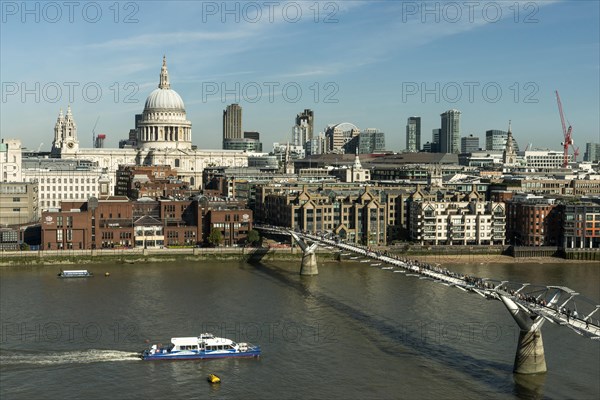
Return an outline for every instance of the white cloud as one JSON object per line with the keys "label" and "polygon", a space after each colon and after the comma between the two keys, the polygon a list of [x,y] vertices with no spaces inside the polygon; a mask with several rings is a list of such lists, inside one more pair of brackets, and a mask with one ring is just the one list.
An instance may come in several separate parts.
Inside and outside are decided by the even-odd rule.
{"label": "white cloud", "polygon": [[208,32],[196,31],[174,32],[150,34],[144,34],[121,39],[115,39],[103,42],[89,44],[84,47],[89,48],[115,50],[121,50],[138,47],[166,47],[176,44],[194,42],[221,41],[235,40],[248,37],[252,30],[237,30],[226,32]]}

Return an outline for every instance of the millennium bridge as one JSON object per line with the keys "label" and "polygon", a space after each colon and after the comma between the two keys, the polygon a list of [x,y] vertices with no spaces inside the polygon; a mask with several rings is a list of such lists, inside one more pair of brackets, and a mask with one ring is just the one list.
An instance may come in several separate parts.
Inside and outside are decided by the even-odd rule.
{"label": "millennium bridge", "polygon": [[514,365],[514,372],[522,374],[535,374],[547,372],[542,336],[540,328],[546,321],[566,328],[586,338],[600,342],[600,304],[585,297],[570,288],[562,286],[547,286],[493,279],[455,273],[439,265],[433,265],[403,258],[353,243],[346,243],[332,233],[320,235],[310,233],[293,231],[283,227],[265,226],[255,226],[260,232],[278,235],[291,236],[299,245],[303,253],[300,275],[318,275],[316,252],[318,246],[337,251],[338,257],[354,254],[353,259],[361,258],[376,266],[394,273],[398,273],[476,294],[483,298],[502,301],[520,328],[520,332]]}

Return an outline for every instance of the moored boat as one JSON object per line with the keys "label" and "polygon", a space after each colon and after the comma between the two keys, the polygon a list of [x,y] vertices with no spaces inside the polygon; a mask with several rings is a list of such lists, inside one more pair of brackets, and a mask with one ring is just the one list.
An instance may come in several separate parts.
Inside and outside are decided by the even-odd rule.
{"label": "moored boat", "polygon": [[93,273],[90,272],[86,270],[62,270],[56,275],[60,278],[78,278],[93,277]]}
{"label": "moored boat", "polygon": [[142,360],[174,360],[197,359],[227,358],[236,357],[259,357],[261,353],[261,347],[247,343],[237,343],[229,339],[217,337],[209,333],[204,333],[197,337],[183,337],[171,339],[171,344],[167,346],[157,345],[153,345],[149,348],[144,350],[141,355]]}

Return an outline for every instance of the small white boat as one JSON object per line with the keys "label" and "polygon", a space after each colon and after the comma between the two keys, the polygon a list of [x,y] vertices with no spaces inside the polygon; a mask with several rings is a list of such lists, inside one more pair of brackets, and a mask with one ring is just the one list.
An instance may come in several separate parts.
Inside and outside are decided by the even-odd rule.
{"label": "small white boat", "polygon": [[90,272],[86,270],[62,270],[56,275],[60,278],[78,278],[93,277],[93,273]]}
{"label": "small white boat", "polygon": [[382,265],[382,263],[372,263],[371,266],[378,266]]}
{"label": "small white boat", "polygon": [[389,266],[387,267],[383,267],[380,269],[385,270],[391,270],[395,267]]}

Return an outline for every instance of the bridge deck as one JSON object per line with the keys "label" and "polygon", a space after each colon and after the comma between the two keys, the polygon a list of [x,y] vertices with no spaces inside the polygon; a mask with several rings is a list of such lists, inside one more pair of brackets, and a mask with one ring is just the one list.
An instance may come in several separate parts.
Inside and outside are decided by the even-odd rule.
{"label": "bridge deck", "polygon": [[[510,298],[520,307],[529,313],[540,316],[549,322],[570,328],[577,333],[585,337],[595,340],[600,340],[600,324],[597,319],[590,318],[600,309],[600,305],[596,305],[592,312],[587,315],[579,316],[564,309],[568,302],[572,302],[578,293],[566,287],[550,286],[543,287],[546,291],[541,295],[526,295],[524,291],[530,284],[517,284],[506,281],[500,281],[469,276],[453,272],[447,269],[374,251],[362,246],[342,242],[313,234],[294,232],[298,237],[323,245],[334,247],[340,250],[354,253],[401,269],[423,279],[427,279],[466,291],[476,293],[485,298],[499,300],[501,295]],[[257,227],[262,230],[285,235],[291,235],[290,230],[272,227]],[[555,293],[550,301],[546,301],[545,297],[551,290]],[[568,300],[559,305],[558,301],[563,294]],[[521,286],[516,290],[509,289],[509,286]]]}

